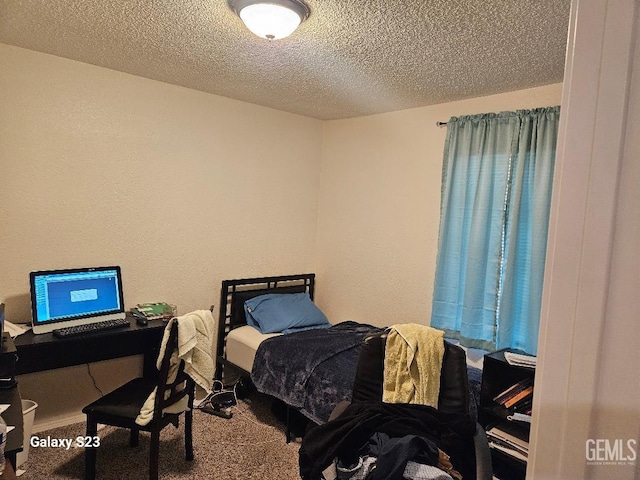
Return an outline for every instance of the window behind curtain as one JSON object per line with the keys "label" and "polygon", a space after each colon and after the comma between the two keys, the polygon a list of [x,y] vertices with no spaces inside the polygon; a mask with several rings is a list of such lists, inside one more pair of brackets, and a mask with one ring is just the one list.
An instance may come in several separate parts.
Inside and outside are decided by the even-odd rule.
{"label": "window behind curtain", "polygon": [[536,354],[549,212],[559,113],[559,106],[538,109],[450,118],[448,122],[443,164],[442,193],[440,231],[431,325],[445,330],[448,336],[459,339],[463,345],[490,350],[510,347]]}

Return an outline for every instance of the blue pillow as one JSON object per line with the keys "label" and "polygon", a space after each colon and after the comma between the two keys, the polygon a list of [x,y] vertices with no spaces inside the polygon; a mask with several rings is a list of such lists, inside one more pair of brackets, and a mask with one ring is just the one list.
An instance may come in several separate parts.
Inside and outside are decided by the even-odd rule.
{"label": "blue pillow", "polygon": [[257,328],[262,334],[280,332],[285,333],[316,328],[326,328],[331,325],[323,313],[311,300],[307,292],[291,294],[268,294],[257,296],[244,302],[247,324]]}

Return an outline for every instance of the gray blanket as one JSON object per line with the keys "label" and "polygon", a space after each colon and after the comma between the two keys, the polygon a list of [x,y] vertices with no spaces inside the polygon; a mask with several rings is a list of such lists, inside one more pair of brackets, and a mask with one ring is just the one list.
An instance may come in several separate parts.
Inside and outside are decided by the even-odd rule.
{"label": "gray blanket", "polygon": [[307,417],[318,424],[325,423],[334,407],[342,400],[350,400],[359,356],[363,339],[368,335],[383,330],[372,326],[351,321],[346,321],[325,329],[308,330],[267,339],[261,343],[256,353],[251,378],[258,391],[272,396],[297,409]]}

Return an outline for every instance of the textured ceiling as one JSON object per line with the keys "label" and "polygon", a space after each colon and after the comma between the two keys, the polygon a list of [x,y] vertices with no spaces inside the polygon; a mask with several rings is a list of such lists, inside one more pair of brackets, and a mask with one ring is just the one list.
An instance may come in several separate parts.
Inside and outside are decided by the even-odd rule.
{"label": "textured ceiling", "polygon": [[570,0],[306,0],[312,14],[291,37],[270,43],[251,34],[224,0],[0,0],[0,42],[9,44],[319,119],[346,118],[440,103],[562,82]]}

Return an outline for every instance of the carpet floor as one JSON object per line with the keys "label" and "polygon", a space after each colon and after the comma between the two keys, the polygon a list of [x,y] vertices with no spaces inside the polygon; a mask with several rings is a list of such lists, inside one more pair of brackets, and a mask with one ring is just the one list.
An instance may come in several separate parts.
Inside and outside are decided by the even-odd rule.
{"label": "carpet floor", "polygon": [[[193,427],[194,461],[185,461],[184,448],[183,421],[178,429],[169,424],[161,434],[159,477],[164,480],[179,480],[201,478],[220,480],[253,479],[258,480],[299,480],[298,461],[299,442],[285,443],[284,425],[280,424],[271,412],[269,398],[254,393],[250,398],[239,401],[232,411],[234,416],[227,420],[195,409]],[[148,477],[149,435],[141,431],[139,445],[134,448],[128,446],[129,435],[127,430],[106,426],[98,432],[101,444],[97,453],[97,478],[103,480],[144,479]],[[21,468],[26,471],[20,478],[24,480],[65,479],[83,479],[84,453],[83,448],[30,447],[27,461]],[[80,423],[33,434],[41,438],[73,439],[84,435],[85,423]]]}

